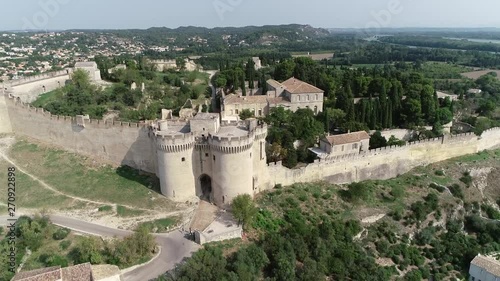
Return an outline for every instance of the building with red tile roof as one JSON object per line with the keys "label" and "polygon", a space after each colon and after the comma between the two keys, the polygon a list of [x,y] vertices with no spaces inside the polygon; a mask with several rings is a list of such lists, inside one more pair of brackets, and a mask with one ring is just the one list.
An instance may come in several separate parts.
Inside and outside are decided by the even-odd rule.
{"label": "building with red tile roof", "polygon": [[271,108],[278,107],[283,107],[294,112],[301,108],[310,108],[316,114],[323,111],[323,107],[324,91],[312,85],[293,77],[281,83],[275,80],[271,79],[267,81],[267,93],[264,95],[243,96],[232,94],[228,95],[223,98],[223,119],[238,119],[239,114],[244,110],[250,110],[257,117],[267,116]]}

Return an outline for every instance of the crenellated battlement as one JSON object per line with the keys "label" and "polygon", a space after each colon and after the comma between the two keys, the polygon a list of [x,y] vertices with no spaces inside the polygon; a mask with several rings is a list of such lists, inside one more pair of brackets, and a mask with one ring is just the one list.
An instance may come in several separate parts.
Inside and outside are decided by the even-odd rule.
{"label": "crenellated battlement", "polygon": [[[52,121],[64,122],[68,124],[76,123],[76,117],[68,116],[61,116],[52,114],[42,108],[33,107],[29,103],[25,103],[9,95],[6,99],[9,104],[14,106],[20,110],[24,110],[28,112],[34,113],[42,117]],[[92,119],[85,121],[85,128],[102,128],[121,127],[140,128],[149,127],[148,122],[141,123],[125,122],[110,120],[105,120]]]}
{"label": "crenellated battlement", "polygon": [[59,77],[71,74],[73,70],[68,68],[68,69],[63,70],[54,72],[50,72],[41,74],[38,75],[25,77],[21,79],[8,81],[4,83],[11,87],[15,87],[17,86],[26,84],[36,82],[47,79]]}
{"label": "crenellated battlement", "polygon": [[186,134],[164,135],[157,134],[156,139],[157,148],[162,151],[169,153],[175,153],[193,149],[195,142],[195,137],[193,133]]}

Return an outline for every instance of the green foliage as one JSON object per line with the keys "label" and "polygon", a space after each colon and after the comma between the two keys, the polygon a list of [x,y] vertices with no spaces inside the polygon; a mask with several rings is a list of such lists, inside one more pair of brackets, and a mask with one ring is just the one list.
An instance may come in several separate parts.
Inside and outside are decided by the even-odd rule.
{"label": "green foliage", "polygon": [[231,206],[234,217],[242,224],[244,228],[245,228],[252,224],[252,223],[255,218],[257,211],[255,204],[253,201],[251,196],[247,194],[242,194],[244,195],[239,195],[233,199]]}
{"label": "green foliage", "polygon": [[104,205],[106,206],[102,206],[98,208],[98,211],[101,212],[107,212],[112,210],[113,208],[113,207],[109,205]]}
{"label": "green foliage", "polygon": [[433,173],[435,173],[435,175],[440,176],[444,176],[445,174],[443,170],[437,170]]}
{"label": "green foliage", "polygon": [[242,120],[244,120],[255,117],[253,112],[248,109],[245,109],[240,112],[239,117]]}
{"label": "green foliage", "polygon": [[403,146],[407,143],[405,141],[401,140],[400,140],[393,135],[392,135],[387,142],[387,146]]}
{"label": "green foliage", "polygon": [[490,219],[496,220],[500,220],[500,211],[491,206],[486,204],[482,204],[481,206],[481,210],[486,213],[487,217]]}
{"label": "green foliage", "polygon": [[429,186],[429,187],[434,189],[441,193],[443,193],[445,191],[445,187],[444,187],[440,185],[435,183],[431,183]]}
{"label": "green foliage", "polygon": [[369,145],[370,145],[370,149],[374,149],[383,147],[387,146],[387,140],[382,136],[380,131],[376,131],[370,138]]}
{"label": "green foliage", "polygon": [[464,200],[464,195],[462,190],[459,184],[454,184],[448,187],[448,188],[454,197]]}
{"label": "green foliage", "polygon": [[361,183],[353,183],[348,186],[348,200],[354,203],[359,203],[364,201],[368,201],[371,197],[373,193],[373,188],[370,184],[363,183],[359,182]]}
{"label": "green foliage", "polygon": [[59,245],[62,250],[64,250],[68,249],[72,242],[69,240],[64,240],[60,242]]}
{"label": "green foliage", "polygon": [[44,264],[45,267],[59,266],[63,267],[67,267],[69,263],[68,259],[65,257],[55,254],[43,254],[39,257],[39,261]]}
{"label": "green foliage", "polygon": [[465,171],[467,172],[464,172],[462,177],[460,178],[460,182],[461,180],[468,188],[472,183],[473,179],[472,176],[471,176],[469,171]]}
{"label": "green foliage", "polygon": [[116,240],[113,246],[113,249],[109,251],[109,259],[112,264],[115,264],[121,267],[129,267],[133,265],[144,261],[145,258],[149,258],[155,251],[156,245],[155,239],[152,234],[149,233],[149,229],[145,227],[141,226],[131,235],[126,237],[122,240]]}
{"label": "green foliage", "polygon": [[62,240],[66,238],[72,230],[65,228],[59,228],[55,233],[54,231],[53,238],[55,240]]}
{"label": "green foliage", "polygon": [[170,218],[159,219],[149,222],[145,222],[141,224],[141,227],[145,227],[148,231],[158,233],[165,232],[167,231],[177,223],[179,219],[178,217],[168,217]]}

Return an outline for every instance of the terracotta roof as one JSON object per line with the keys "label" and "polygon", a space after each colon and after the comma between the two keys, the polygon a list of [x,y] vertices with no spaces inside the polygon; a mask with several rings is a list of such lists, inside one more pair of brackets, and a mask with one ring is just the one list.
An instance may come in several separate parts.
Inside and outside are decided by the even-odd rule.
{"label": "terracotta roof", "polygon": [[277,88],[284,87],[282,84],[277,81],[273,79],[270,79],[266,81],[267,83],[268,84],[274,88],[277,89]]}
{"label": "terracotta roof", "polygon": [[61,279],[61,270],[60,266],[54,266],[56,267],[52,267],[34,270],[25,272],[21,272],[15,275],[12,281],[56,281]]}
{"label": "terracotta roof", "polygon": [[368,133],[364,131],[358,131],[360,132],[355,132],[346,134],[327,136],[325,139],[332,145],[338,145],[351,143],[355,143],[363,140],[370,139],[370,137]]}
{"label": "terracotta roof", "polygon": [[227,96],[224,100],[224,104],[266,104],[267,102],[267,96],[263,95],[253,96],[243,96],[245,97],[237,96],[232,94]]}
{"label": "terracotta roof", "polygon": [[324,91],[312,85],[302,81],[293,77],[281,83],[287,89],[285,90],[292,94],[315,93],[324,93]]}
{"label": "terracotta roof", "polygon": [[63,268],[62,269],[62,280],[81,281],[93,281],[91,264],[89,263],[84,263],[86,264],[82,264],[74,266]]}
{"label": "terracotta roof", "polygon": [[472,260],[471,264],[475,265],[487,271],[493,275],[500,277],[500,261],[497,260],[491,257],[479,255],[478,255]]}

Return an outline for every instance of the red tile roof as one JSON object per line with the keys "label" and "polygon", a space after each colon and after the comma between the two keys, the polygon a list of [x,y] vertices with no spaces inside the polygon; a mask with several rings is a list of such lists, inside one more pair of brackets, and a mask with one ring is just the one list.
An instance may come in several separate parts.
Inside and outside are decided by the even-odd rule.
{"label": "red tile roof", "polygon": [[285,90],[292,94],[315,93],[324,93],[324,91],[312,85],[302,81],[296,78],[293,77],[281,83],[287,89]]}
{"label": "red tile roof", "polygon": [[12,281],[56,281],[61,279],[61,270],[60,266],[56,266],[54,267],[44,268],[25,272],[21,272],[15,275]]}
{"label": "red tile roof", "polygon": [[91,264],[89,263],[84,263],[86,264],[82,264],[64,268],[62,268],[62,280],[81,281],[93,281]]}
{"label": "red tile roof", "polygon": [[224,100],[224,104],[266,104],[267,102],[267,96],[263,95],[251,96],[247,96],[243,97],[232,94],[227,96]]}
{"label": "red tile roof", "polygon": [[327,136],[325,139],[332,145],[339,145],[352,143],[361,142],[359,141],[370,139],[370,137],[368,133],[364,131],[358,131],[360,132],[355,132],[346,134]]}

